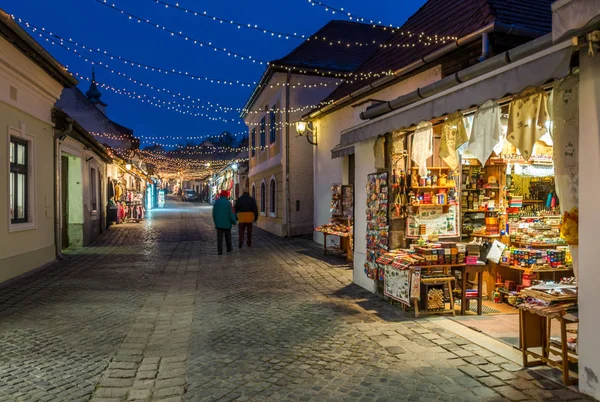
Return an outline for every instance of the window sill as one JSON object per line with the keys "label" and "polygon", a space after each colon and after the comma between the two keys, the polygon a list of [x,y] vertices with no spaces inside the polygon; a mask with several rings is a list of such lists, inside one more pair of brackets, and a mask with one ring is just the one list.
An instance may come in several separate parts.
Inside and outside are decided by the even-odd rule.
{"label": "window sill", "polygon": [[269,213],[269,217],[274,218],[276,218],[276,213]]}
{"label": "window sill", "polygon": [[264,212],[260,212],[260,216],[266,216],[266,213]]}
{"label": "window sill", "polygon": [[9,232],[18,232],[32,230],[36,230],[37,226],[35,222],[27,222],[25,223],[10,223],[9,228]]}

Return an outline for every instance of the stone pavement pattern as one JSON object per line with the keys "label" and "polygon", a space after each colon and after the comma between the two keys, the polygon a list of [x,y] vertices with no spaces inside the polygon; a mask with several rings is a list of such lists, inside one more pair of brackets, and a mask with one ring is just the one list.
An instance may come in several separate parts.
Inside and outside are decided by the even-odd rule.
{"label": "stone pavement pattern", "polygon": [[352,271],[337,257],[323,257],[320,248],[305,239],[280,239],[257,230],[254,247],[218,256],[208,207],[170,202],[167,209],[152,212],[145,223],[115,226],[90,247],[70,252],[64,260],[0,289],[0,401],[132,400],[199,401],[255,400],[294,401],[420,401],[586,400],[583,396],[546,378],[544,370],[528,371],[425,320],[415,320],[352,284]]}

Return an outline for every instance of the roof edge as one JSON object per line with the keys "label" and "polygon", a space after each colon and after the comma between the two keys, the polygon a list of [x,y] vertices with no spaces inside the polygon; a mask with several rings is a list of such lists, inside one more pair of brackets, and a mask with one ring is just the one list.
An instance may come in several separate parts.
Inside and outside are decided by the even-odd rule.
{"label": "roof edge", "polygon": [[372,82],[345,96],[321,108],[315,109],[303,116],[304,120],[312,120],[322,117],[365,97],[375,92],[400,81],[409,73],[429,64],[452,51],[457,49],[478,39],[485,33],[501,33],[518,35],[535,38],[542,36],[546,33],[510,24],[494,21],[468,34],[445,46],[393,72],[393,74]]}
{"label": "roof edge", "polygon": [[[51,55],[13,19],[11,15],[7,14],[4,10],[0,9],[0,24],[6,26],[9,32],[7,32],[8,36],[14,35],[13,39],[17,42],[12,45],[18,45],[18,48],[31,60],[64,86],[69,87],[78,85],[79,81],[74,77]],[[40,56],[41,60],[36,60],[26,53],[25,50],[29,50]]]}

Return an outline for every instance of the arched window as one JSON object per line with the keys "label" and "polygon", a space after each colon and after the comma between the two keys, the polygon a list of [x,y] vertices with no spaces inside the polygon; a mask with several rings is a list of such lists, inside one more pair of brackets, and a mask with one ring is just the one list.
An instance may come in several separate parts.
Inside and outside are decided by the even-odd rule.
{"label": "arched window", "polygon": [[251,195],[255,200],[256,198],[256,188],[254,183],[253,182],[251,191]]}
{"label": "arched window", "polygon": [[276,217],[277,199],[277,186],[275,178],[271,178],[270,183],[269,191],[270,195],[269,213],[271,217]]}
{"label": "arched window", "polygon": [[264,214],[266,210],[266,185],[264,181],[261,183],[260,196],[260,212]]}

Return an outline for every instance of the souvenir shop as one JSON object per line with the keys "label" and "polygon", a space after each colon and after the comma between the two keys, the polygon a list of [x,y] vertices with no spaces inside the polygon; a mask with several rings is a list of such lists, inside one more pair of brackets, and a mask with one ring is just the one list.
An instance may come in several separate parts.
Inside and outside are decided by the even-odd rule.
{"label": "souvenir shop", "polygon": [[237,164],[235,169],[233,169],[232,165],[228,165],[214,176],[213,183],[214,186],[212,194],[216,197],[223,191],[229,191],[229,199],[233,202],[236,198],[236,191],[237,178],[236,180],[237,172]]}
{"label": "souvenir shop", "polygon": [[[144,219],[147,208],[152,206],[152,200],[154,197],[151,182],[146,177],[143,171],[131,164],[121,164],[116,161],[109,167],[108,177],[109,175],[108,188],[108,209],[107,220],[108,225],[126,223],[137,223]],[[146,199],[148,195],[152,199]]]}
{"label": "souvenir shop", "polygon": [[345,256],[347,262],[353,261],[353,255],[354,251],[353,242],[354,202],[354,187],[350,184],[348,185],[334,184],[331,187],[330,210],[331,215],[328,223],[318,226],[315,230],[323,235],[324,241],[324,254],[327,255],[327,252],[338,252]]}
{"label": "souvenir shop", "polygon": [[[374,160],[373,173],[366,178],[366,244],[364,274],[373,282],[377,293],[417,317],[430,314],[450,315],[454,320],[522,349],[524,365],[532,358],[563,370],[565,383],[570,385],[569,364],[577,361],[577,287],[579,110],[578,105],[579,76],[577,67],[571,64],[570,50],[563,45],[553,56],[550,73],[542,55],[516,80],[513,74],[488,82],[480,81],[438,101],[445,113],[437,114],[423,102],[422,109],[390,117],[382,126],[395,126],[394,131],[370,136],[375,140],[370,157],[361,160]],[[365,125],[350,135],[364,142],[369,125]],[[415,116],[425,117],[429,113],[429,120],[414,121]],[[517,81],[506,84],[508,77]]]}

